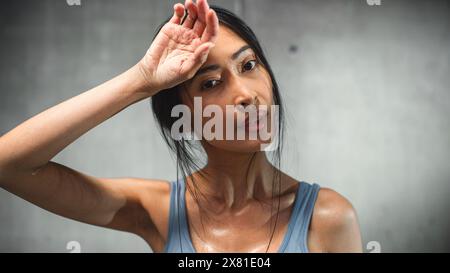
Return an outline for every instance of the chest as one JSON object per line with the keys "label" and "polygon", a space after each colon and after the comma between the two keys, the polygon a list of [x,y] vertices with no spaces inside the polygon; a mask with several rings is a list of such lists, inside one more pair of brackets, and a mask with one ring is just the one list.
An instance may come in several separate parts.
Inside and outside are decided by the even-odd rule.
{"label": "chest", "polygon": [[251,206],[237,214],[224,213],[219,215],[212,215],[202,214],[193,204],[191,207],[187,206],[186,215],[187,229],[189,240],[196,252],[232,252],[251,253],[278,252],[287,239],[289,228],[293,228],[293,223],[291,223],[293,208],[292,200],[286,200],[288,199],[281,200],[279,210],[275,205],[272,209],[259,205]]}

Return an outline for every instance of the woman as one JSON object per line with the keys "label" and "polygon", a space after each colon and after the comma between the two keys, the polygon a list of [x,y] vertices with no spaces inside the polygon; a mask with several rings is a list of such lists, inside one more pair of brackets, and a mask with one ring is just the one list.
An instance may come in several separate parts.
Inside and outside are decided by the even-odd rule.
{"label": "woman", "polygon": [[[143,238],[155,252],[362,252],[360,231],[355,211],[346,199],[333,190],[297,181],[280,170],[279,161],[282,145],[283,111],[280,93],[269,65],[253,32],[235,15],[223,9],[209,6],[206,0],[187,0],[184,5],[175,4],[173,18],[162,26],[146,54],[135,66],[113,79],[47,110],[24,122],[0,138],[0,184],[2,188],[42,208],[65,217],[93,225],[134,233]],[[51,161],[53,157],[83,134],[132,104],[151,97],[153,110],[165,140],[177,156],[177,166],[182,170],[182,178],[172,182],[149,179],[125,178],[101,178],[90,176]],[[280,144],[273,151],[275,164],[271,164],[262,148],[264,144],[273,143],[274,133],[269,141],[260,138],[239,140],[202,139],[198,142],[174,138],[170,131],[177,120],[170,114],[176,105],[185,105],[194,112],[193,97],[201,98],[201,106],[217,105],[221,110],[228,106],[278,106],[279,115],[274,118],[271,111],[265,111],[268,118],[278,121],[276,127]],[[246,132],[262,128],[259,114],[256,122],[246,118],[244,123],[238,119],[237,124],[243,126]],[[207,161],[203,168],[199,167],[196,143],[200,143]],[[203,128],[209,119],[202,119],[201,124]],[[238,113],[232,112],[231,117],[236,118]]]}

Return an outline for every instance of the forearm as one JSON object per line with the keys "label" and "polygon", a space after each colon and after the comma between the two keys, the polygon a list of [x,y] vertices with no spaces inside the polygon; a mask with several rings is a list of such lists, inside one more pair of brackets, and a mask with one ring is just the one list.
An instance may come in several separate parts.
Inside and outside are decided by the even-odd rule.
{"label": "forearm", "polygon": [[110,80],[96,87],[46,110],[24,122],[0,138],[0,176],[13,172],[33,172],[49,162],[52,158],[67,146],[91,129],[118,113],[130,105],[150,96],[151,91],[146,89],[146,83],[141,76],[138,66],[134,66],[129,70]]}

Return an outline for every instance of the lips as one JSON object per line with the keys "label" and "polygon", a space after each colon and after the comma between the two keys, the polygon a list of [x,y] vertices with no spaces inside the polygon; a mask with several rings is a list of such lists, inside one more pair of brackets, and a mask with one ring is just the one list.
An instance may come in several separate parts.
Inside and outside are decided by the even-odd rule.
{"label": "lips", "polygon": [[[244,120],[240,123],[239,127],[244,127],[248,129],[260,129],[262,123],[260,121],[268,115],[268,111],[264,110],[258,110],[257,113],[256,119],[253,118],[254,115],[250,115],[249,113],[246,113],[246,116]],[[252,117],[252,120],[249,119]]]}

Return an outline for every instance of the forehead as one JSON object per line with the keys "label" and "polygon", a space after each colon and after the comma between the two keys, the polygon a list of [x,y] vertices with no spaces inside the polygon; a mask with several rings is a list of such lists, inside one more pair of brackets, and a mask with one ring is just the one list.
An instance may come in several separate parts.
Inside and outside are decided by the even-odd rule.
{"label": "forehead", "polygon": [[220,24],[218,38],[217,42],[222,43],[232,42],[236,42],[245,43],[245,41],[238,35],[232,30],[228,27],[222,24]]}
{"label": "forehead", "polygon": [[221,24],[219,28],[219,32],[215,47],[211,51],[208,59],[212,59],[228,57],[230,56],[243,46],[247,44],[242,38],[227,27]]}

